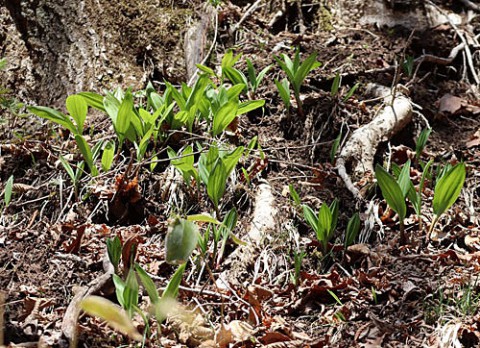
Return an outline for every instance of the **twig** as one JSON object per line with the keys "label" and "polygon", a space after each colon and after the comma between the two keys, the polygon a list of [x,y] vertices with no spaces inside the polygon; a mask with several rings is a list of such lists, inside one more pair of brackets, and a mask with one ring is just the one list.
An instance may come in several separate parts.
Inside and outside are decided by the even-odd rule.
{"label": "twig", "polygon": [[230,33],[231,35],[235,33],[243,22],[255,11],[261,2],[263,0],[257,0],[245,13],[239,21],[234,25],[230,31]]}

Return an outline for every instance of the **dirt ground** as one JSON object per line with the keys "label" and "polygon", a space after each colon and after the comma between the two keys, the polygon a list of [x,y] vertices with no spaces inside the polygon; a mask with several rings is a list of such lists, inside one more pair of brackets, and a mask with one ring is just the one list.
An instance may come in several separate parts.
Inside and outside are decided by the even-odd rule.
{"label": "dirt ground", "polygon": [[[274,196],[275,226],[248,261],[231,258],[240,247],[229,241],[223,262],[213,269],[211,276],[201,270],[201,258],[195,253],[183,278],[178,300],[196,314],[188,326],[171,318],[161,325],[157,338],[146,338],[143,347],[166,347],[475,347],[480,344],[478,215],[480,131],[478,92],[472,70],[478,71],[478,13],[454,1],[431,2],[451,17],[436,26],[384,25],[359,21],[338,17],[341,1],[322,3],[270,1],[248,15],[252,1],[222,2],[218,9],[217,26],[210,20],[205,51],[216,41],[204,64],[215,69],[228,48],[243,54],[237,68],[246,72],[246,58],[250,58],[258,70],[273,65],[254,96],[266,101],[264,109],[241,116],[237,131],[227,141],[246,146],[256,135],[266,158],[262,162],[257,152],[245,162],[256,169],[250,183],[238,180],[230,185],[223,200],[224,211],[236,206],[240,220],[234,233],[242,239],[247,237],[260,185],[268,183]],[[0,289],[5,298],[0,303],[4,329],[0,338],[5,346],[73,346],[64,335],[65,312],[77,292],[103,275],[106,239],[114,236],[135,237],[138,243],[137,262],[153,275],[158,288],[164,288],[176,268],[165,262],[165,237],[171,213],[194,214],[210,209],[205,192],[193,196],[184,184],[169,192],[168,177],[174,172],[165,160],[152,172],[139,165],[137,174],[140,202],[119,218],[102,194],[114,191],[116,178],[127,171],[128,160],[117,163],[108,174],[84,179],[76,200],[68,177],[58,161],[60,154],[79,157],[72,137],[22,109],[17,115],[0,108],[0,190],[4,190],[8,178],[13,175],[16,186],[11,202],[6,209],[0,203]],[[38,70],[28,54],[32,40],[15,32],[8,6],[1,6],[3,53],[18,53],[0,81],[20,102],[60,107],[69,93],[121,86],[142,89],[150,79],[161,92],[164,79],[176,85],[189,78],[185,64],[183,34],[189,22],[202,18],[203,4],[142,1],[137,7],[123,1],[115,7],[100,1],[107,24],[104,31],[119,34],[110,41],[101,41],[98,62],[84,61],[85,76],[75,81],[76,70]],[[341,129],[343,146],[351,133],[372,120],[382,107],[382,101],[367,94],[364,86],[372,82],[386,86],[405,85],[414,107],[413,119],[402,131],[379,145],[375,158],[382,165],[387,158],[402,165],[409,151],[414,152],[419,133],[428,123],[433,130],[421,159],[434,159],[435,165],[465,161],[468,170],[466,184],[459,199],[440,222],[438,241],[426,241],[426,228],[420,229],[411,207],[405,223],[411,243],[399,246],[398,218],[388,210],[379,190],[367,176],[364,199],[355,199],[338,174],[329,154]],[[322,66],[309,74],[301,90],[306,117],[295,117],[291,125],[286,121],[285,108],[273,80],[285,77],[273,58],[283,52],[292,57],[297,46],[304,57],[315,51]],[[318,210],[323,202],[340,201],[339,221],[329,257],[323,256],[317,239],[288,194],[288,184],[292,184],[303,201]],[[99,320],[82,314],[78,321],[78,347],[141,346]],[[347,250],[342,245],[347,221],[357,211],[362,219],[361,239]],[[92,139],[114,136],[106,120],[92,112],[86,126]],[[466,36],[473,57],[470,64],[464,50],[445,64],[440,58],[414,62],[410,75],[401,62],[422,57],[447,58]],[[388,9],[400,17],[415,5],[423,16],[428,12],[421,3],[393,1]],[[293,285],[294,253],[305,250],[299,284]],[[431,222],[432,186],[425,190],[425,222]],[[331,87],[337,72],[343,76],[339,95],[332,96]],[[97,33],[101,25],[87,5],[85,15]],[[211,279],[228,273],[228,286],[221,289]],[[115,301],[112,283],[97,292]],[[361,85],[348,101],[342,98],[357,82]],[[64,85],[51,74],[65,73]],[[47,90],[50,79],[56,87],[54,92]],[[142,320],[137,321],[139,331],[145,329]],[[412,176],[419,175],[419,167],[412,169]],[[56,64],[67,59],[59,54]]]}

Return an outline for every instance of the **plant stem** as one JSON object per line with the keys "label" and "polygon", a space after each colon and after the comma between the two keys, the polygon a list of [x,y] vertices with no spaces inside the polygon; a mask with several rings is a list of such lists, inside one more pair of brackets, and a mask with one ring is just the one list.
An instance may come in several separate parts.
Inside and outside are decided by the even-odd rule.
{"label": "plant stem", "polygon": [[408,244],[408,238],[405,232],[404,223],[402,219],[400,222],[400,244],[403,245]]}

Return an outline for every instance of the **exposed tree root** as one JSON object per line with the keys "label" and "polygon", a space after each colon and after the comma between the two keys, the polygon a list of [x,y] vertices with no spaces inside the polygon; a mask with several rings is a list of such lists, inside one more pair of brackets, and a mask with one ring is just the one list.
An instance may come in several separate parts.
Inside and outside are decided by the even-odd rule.
{"label": "exposed tree root", "polygon": [[[258,251],[266,239],[268,233],[277,229],[277,222],[276,218],[277,210],[275,206],[275,199],[272,193],[271,187],[267,182],[259,185],[255,201],[255,207],[248,234],[245,238],[248,243],[239,247],[225,260],[225,264],[229,264],[228,271],[223,272],[220,276],[220,281],[218,285],[225,288],[224,282],[232,283],[238,281],[239,276],[247,271],[248,266],[252,265],[258,255]],[[235,286],[240,284],[231,284]]]}
{"label": "exposed tree root", "polygon": [[[379,143],[389,140],[392,136],[401,130],[411,121],[412,115],[412,104],[410,99],[397,88],[395,95],[392,95],[391,90],[386,87],[370,83],[367,87],[368,91],[375,96],[384,98],[384,106],[378,113],[370,123],[361,127],[355,131],[342,149],[337,160],[337,168],[339,175],[345,183],[346,187],[350,190],[355,197],[361,199],[363,195],[353,180],[361,180],[367,175],[372,174],[374,170],[373,165],[374,157]],[[349,175],[346,169],[352,169]]]}

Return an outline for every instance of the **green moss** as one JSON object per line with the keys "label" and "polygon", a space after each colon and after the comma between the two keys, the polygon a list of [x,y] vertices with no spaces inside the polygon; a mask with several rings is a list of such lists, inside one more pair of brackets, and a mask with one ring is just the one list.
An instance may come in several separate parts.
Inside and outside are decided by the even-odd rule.
{"label": "green moss", "polygon": [[334,30],[333,23],[333,16],[331,12],[324,6],[322,5],[319,10],[318,13],[318,17],[319,27],[321,31],[332,31]]}

